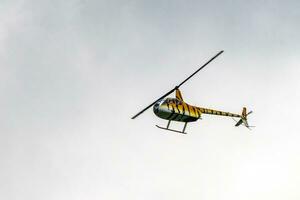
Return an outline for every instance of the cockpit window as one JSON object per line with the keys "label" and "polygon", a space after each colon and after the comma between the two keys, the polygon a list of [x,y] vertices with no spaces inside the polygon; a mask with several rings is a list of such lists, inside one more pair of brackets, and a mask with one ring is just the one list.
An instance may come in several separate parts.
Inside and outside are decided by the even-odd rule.
{"label": "cockpit window", "polygon": [[182,102],[177,99],[173,98],[167,98],[164,102],[164,103],[173,104],[171,103],[177,104],[177,105],[181,103]]}
{"label": "cockpit window", "polygon": [[169,103],[167,104],[172,103],[172,99],[168,98],[167,98],[164,103]]}

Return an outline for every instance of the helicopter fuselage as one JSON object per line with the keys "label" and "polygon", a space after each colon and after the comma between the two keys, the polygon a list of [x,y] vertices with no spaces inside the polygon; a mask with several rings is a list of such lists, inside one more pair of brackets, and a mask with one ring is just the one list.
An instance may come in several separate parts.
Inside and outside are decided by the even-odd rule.
{"label": "helicopter fuselage", "polygon": [[242,115],[212,109],[194,106],[188,104],[184,102],[184,101],[177,98],[165,98],[167,99],[162,99],[156,102],[153,107],[153,112],[154,110],[155,115],[163,119],[167,120],[183,122],[192,122],[202,118],[201,117],[202,114],[206,114],[223,116],[234,117],[242,117]]}
{"label": "helicopter fuselage", "polygon": [[175,121],[186,122],[192,122],[197,120],[201,117],[201,113],[200,109],[194,106],[192,106],[178,99],[174,98],[166,98],[168,99],[163,99],[155,103],[153,107],[153,112],[154,110],[155,115],[163,119]]}

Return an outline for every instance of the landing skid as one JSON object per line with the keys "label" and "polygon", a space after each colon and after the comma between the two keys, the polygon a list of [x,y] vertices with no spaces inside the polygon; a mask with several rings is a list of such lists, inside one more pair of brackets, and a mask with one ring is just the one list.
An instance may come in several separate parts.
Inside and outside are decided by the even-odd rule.
{"label": "landing skid", "polygon": [[161,129],[175,132],[185,134],[187,134],[185,131],[187,123],[186,121],[184,127],[182,131],[171,129],[169,129],[169,126],[171,121],[169,121],[166,128],[164,127],[162,127],[157,125],[155,126]]}

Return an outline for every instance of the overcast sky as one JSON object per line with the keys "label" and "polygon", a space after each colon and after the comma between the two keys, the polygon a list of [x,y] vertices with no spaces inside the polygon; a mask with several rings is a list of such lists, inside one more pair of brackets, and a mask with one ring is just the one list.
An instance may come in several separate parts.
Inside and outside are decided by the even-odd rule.
{"label": "overcast sky", "polygon": [[[220,1],[155,1],[76,0],[72,1],[0,0],[0,199],[15,200],[23,199],[34,200],[120,199],[171,200],[193,199],[214,200],[267,200],[300,200],[300,149],[299,106],[300,98],[299,87],[300,1],[236,1],[232,0]],[[167,121],[157,118],[150,109],[135,120],[130,119],[133,115],[180,82],[221,50],[226,51],[198,74],[181,87],[183,98],[190,104],[237,113],[241,113],[243,105],[254,112],[249,117],[249,123],[257,127],[250,131],[243,127],[235,128],[233,119],[215,116],[203,116],[203,120],[188,124],[186,136],[157,129],[154,124],[165,126]],[[174,123],[170,127],[181,129],[184,124]]]}

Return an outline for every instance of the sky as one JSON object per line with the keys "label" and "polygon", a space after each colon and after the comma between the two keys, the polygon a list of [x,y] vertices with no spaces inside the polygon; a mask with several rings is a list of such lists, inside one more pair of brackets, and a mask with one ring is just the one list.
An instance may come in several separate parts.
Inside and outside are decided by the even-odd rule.
{"label": "sky", "polygon": [[[146,199],[175,200],[179,199],[228,200],[300,199],[300,171],[300,129],[298,125],[300,73],[299,62],[300,2],[291,0],[283,1],[241,1],[227,0],[223,1],[133,0],[129,1],[105,0],[44,1],[30,0],[0,0],[0,198],[9,200],[24,199],[66,200],[93,199],[123,200]],[[164,127],[168,121],[157,118],[150,109],[133,121],[132,116],[178,84],[220,50],[225,52],[181,87],[183,98],[189,104],[237,113],[241,113],[243,105],[254,112],[249,117],[249,124],[257,126],[250,131],[243,127],[234,127],[235,122],[229,118],[204,115],[202,120],[188,124],[187,135],[164,131],[155,127],[156,123]],[[180,129],[184,125],[174,122],[170,127]]]}

